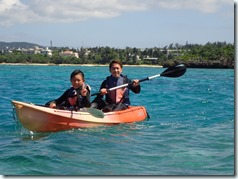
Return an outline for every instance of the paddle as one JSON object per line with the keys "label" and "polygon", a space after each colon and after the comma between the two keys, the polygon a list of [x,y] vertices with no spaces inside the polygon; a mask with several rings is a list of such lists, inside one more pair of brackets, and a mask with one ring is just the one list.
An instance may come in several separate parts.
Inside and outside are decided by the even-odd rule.
{"label": "paddle", "polygon": [[[147,77],[143,79],[139,80],[139,82],[147,81],[148,80],[158,77],[162,76],[165,77],[171,77],[173,78],[182,76],[186,71],[186,68],[184,64],[178,64],[180,65],[173,66],[167,69],[160,74],[155,75],[150,77]],[[130,85],[131,84],[128,83],[118,86],[108,89],[108,91],[112,91],[120,88],[126,87]],[[100,94],[100,92],[98,92],[93,94],[90,96],[94,96]]]}
{"label": "paddle", "polygon": [[104,118],[104,114],[101,110],[94,108],[81,108],[79,111],[87,112],[91,114],[93,116],[99,118]]}

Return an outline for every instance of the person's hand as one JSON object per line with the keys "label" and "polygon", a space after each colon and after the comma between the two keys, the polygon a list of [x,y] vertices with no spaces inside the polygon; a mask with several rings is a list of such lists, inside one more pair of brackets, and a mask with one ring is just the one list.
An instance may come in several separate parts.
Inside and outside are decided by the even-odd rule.
{"label": "person's hand", "polygon": [[135,87],[139,85],[140,84],[138,79],[132,81],[132,86]]}
{"label": "person's hand", "polygon": [[56,104],[53,102],[51,102],[49,106],[51,108],[56,108]]}
{"label": "person's hand", "polygon": [[86,96],[88,91],[84,85],[81,91],[80,90],[81,96]]}
{"label": "person's hand", "polygon": [[106,88],[102,88],[100,91],[100,94],[103,95],[107,94],[107,89]]}

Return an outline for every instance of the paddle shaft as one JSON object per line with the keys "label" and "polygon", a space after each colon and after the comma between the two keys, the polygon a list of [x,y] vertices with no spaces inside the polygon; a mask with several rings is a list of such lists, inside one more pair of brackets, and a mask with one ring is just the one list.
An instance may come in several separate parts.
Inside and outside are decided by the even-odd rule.
{"label": "paddle shaft", "polygon": [[[108,91],[112,91],[117,89],[129,86],[129,83],[128,83],[118,86],[108,89]],[[160,74],[152,76],[151,77],[147,77],[143,79],[139,80],[139,82],[143,82],[149,80],[160,76]]]}

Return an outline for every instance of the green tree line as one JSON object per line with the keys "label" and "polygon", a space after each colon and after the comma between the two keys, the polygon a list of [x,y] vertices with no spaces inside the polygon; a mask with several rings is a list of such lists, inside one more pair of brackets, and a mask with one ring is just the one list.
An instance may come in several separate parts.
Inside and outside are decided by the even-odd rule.
{"label": "green tree line", "polygon": [[[133,65],[140,65],[144,64],[149,65],[160,65],[166,67],[174,65],[180,63],[184,63],[188,67],[195,67],[220,68],[234,68],[234,63],[235,53],[234,44],[223,42],[216,42],[212,43],[208,42],[208,43],[204,45],[194,44],[189,44],[181,45],[177,43],[175,44],[171,44],[162,48],[156,48],[158,47],[144,49],[127,47],[124,49],[112,48],[107,46],[105,47],[96,47],[76,49],[70,49],[66,47],[62,48],[51,48],[53,51],[53,55],[50,57],[46,55],[36,54],[25,54],[15,50],[11,53],[0,53],[0,63],[20,63],[61,64],[108,64],[111,60],[116,59],[120,59],[124,64]],[[79,53],[79,58],[73,57],[64,57],[60,56],[60,52],[65,50],[70,50]]]}

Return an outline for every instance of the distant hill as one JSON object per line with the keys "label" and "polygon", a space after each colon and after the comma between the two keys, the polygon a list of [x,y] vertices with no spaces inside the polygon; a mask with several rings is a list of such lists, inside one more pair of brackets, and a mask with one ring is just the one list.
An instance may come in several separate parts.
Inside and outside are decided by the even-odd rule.
{"label": "distant hill", "polygon": [[37,44],[25,42],[1,42],[0,40],[0,50],[2,49],[6,49],[8,46],[8,49],[12,49],[23,48],[34,48],[36,46],[41,47],[45,47]]}

